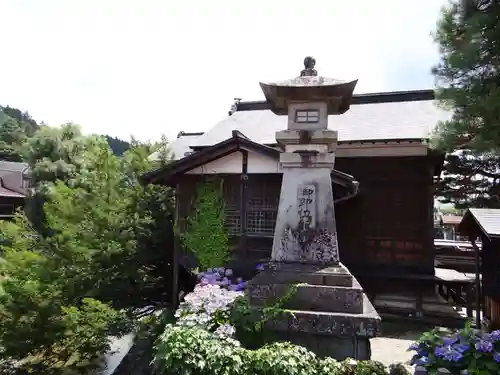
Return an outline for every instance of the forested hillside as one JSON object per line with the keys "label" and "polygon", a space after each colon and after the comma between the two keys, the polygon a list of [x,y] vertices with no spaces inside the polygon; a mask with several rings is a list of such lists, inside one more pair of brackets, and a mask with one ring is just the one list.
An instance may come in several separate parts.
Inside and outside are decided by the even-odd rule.
{"label": "forested hillside", "polygon": [[[0,160],[13,161],[17,162],[26,161],[26,152],[25,147],[27,139],[33,137],[43,124],[40,124],[30,116],[29,112],[25,112],[13,107],[0,105]],[[130,147],[130,143],[117,138],[106,135],[105,137],[111,149],[116,156],[122,156]]]}

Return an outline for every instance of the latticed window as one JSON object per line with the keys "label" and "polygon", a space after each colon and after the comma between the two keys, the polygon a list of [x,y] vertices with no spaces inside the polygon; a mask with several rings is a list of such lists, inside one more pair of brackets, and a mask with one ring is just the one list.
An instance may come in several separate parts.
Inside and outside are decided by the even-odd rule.
{"label": "latticed window", "polygon": [[239,180],[235,178],[225,178],[223,185],[223,193],[225,204],[225,225],[229,236],[239,236],[241,233],[241,217],[239,204],[240,190]]}
{"label": "latticed window", "polygon": [[317,110],[297,110],[296,112],[296,116],[295,121],[298,123],[315,123],[319,122],[319,111]]}
{"label": "latticed window", "polygon": [[255,181],[249,185],[248,188],[247,215],[247,236],[264,237],[272,237],[274,232],[280,195],[280,184],[266,183],[263,181]]}

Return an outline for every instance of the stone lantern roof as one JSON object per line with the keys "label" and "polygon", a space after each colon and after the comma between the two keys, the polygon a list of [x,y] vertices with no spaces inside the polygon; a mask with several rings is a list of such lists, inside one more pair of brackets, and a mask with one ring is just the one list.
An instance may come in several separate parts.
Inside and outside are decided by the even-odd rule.
{"label": "stone lantern roof", "polygon": [[315,59],[307,56],[304,60],[304,67],[299,76],[288,80],[271,83],[260,83],[267,102],[271,111],[277,115],[287,115],[289,103],[327,102],[327,111],[329,115],[345,113],[349,109],[354,89],[358,80],[350,81],[341,81],[336,79],[319,76],[314,68],[315,66]]}

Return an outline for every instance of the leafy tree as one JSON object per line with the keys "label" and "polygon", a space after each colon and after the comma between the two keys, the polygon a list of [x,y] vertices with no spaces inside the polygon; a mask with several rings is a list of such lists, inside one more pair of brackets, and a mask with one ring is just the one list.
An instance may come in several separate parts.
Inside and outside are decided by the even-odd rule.
{"label": "leafy tree", "polygon": [[67,123],[58,128],[46,126],[42,126],[28,141],[27,161],[32,169],[33,182],[36,186],[43,182],[53,182],[57,180],[68,182],[85,167],[86,161],[82,154],[90,152],[98,147],[96,137],[86,137],[82,135],[80,128],[76,125],[71,123]]}
{"label": "leafy tree", "polygon": [[500,72],[498,68],[500,59],[500,2],[494,1],[453,0],[443,10],[435,35],[441,54],[440,62],[433,70],[438,82],[437,97],[443,107],[450,110],[452,114],[450,120],[440,123],[434,141],[437,147],[449,153],[446,160],[444,175],[438,186],[437,194],[442,197],[444,202],[453,202],[458,208],[477,207],[500,207],[498,182],[500,175],[499,163],[500,153]]}
{"label": "leafy tree", "polygon": [[34,190],[25,205],[25,212],[36,230],[41,233],[47,234],[48,229],[46,223],[43,205],[46,200],[52,183],[59,180],[64,182],[71,186],[75,186],[74,179],[81,171],[93,167],[85,160],[84,155],[89,155],[99,147],[104,145],[97,137],[84,137],[79,127],[71,123],[67,123],[58,128],[46,126],[42,126],[27,142],[26,160],[30,166]]}
{"label": "leafy tree", "polygon": [[162,135],[161,138],[160,142],[156,143],[154,146],[155,150],[156,148],[156,153],[155,153],[157,161],[158,167],[161,167],[165,165],[170,162],[170,160],[176,155],[173,155],[169,147],[168,148],[169,144],[168,138],[164,135]]}
{"label": "leafy tree", "polygon": [[19,215],[14,222],[1,224],[3,261],[0,265],[2,273],[0,300],[0,347],[4,349],[3,357],[21,360],[27,356],[42,358],[50,364],[60,361],[67,363],[74,351],[79,358],[90,359],[107,348],[110,336],[119,336],[127,330],[128,322],[124,314],[134,318],[144,314],[137,309],[162,306],[171,301],[170,290],[171,248],[173,244],[172,192],[167,188],[159,186],[143,186],[138,183],[139,176],[153,167],[148,157],[159,145],[144,145],[134,142],[129,150],[120,158],[113,154],[104,137],[84,137],[74,125],[69,124],[58,129],[43,127],[30,139],[28,156],[35,178],[37,192],[43,193],[43,213],[46,230],[41,230],[26,217]]}
{"label": "leafy tree", "polygon": [[19,109],[8,106],[0,106],[0,112],[2,112],[6,115],[15,120],[21,127],[24,133],[30,138],[39,128],[39,124],[30,116],[28,112],[23,112]]}
{"label": "leafy tree", "polygon": [[[4,276],[0,298],[0,346],[2,350],[2,357],[18,360],[29,358],[48,366],[53,366],[60,362],[66,363],[72,359],[82,360],[95,358],[100,351],[109,349],[111,335],[119,336],[126,331],[127,323],[125,315],[100,302],[75,293],[74,288],[80,279],[78,266],[85,257],[85,250],[80,247],[81,254],[70,253],[68,249],[53,249],[58,245],[64,245],[53,238],[44,238],[35,234],[19,216],[15,223],[2,222],[2,231],[5,237],[11,244],[3,247],[3,259],[1,270]],[[66,238],[68,232],[60,234],[60,238]],[[72,259],[68,256],[76,255],[78,259]],[[77,328],[76,321],[83,323]],[[89,336],[92,340],[83,340]]]}
{"label": "leafy tree", "polygon": [[23,130],[17,121],[8,116],[4,115],[0,117],[0,160],[3,160],[15,162],[19,162],[23,160],[23,146],[26,140],[26,136]]}

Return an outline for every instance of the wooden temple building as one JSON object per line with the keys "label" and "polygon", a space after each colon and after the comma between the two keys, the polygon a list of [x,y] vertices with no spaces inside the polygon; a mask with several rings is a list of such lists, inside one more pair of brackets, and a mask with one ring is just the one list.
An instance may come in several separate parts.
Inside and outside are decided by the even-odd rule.
{"label": "wooden temple building", "polygon": [[24,163],[5,161],[0,160],[0,220],[11,219],[17,209],[24,206],[25,200],[30,184],[30,177],[28,164]]}
{"label": "wooden temple building", "polygon": [[[433,90],[418,90],[354,95],[350,110],[341,116],[329,116],[329,129],[338,131],[338,142],[335,167],[338,172],[332,174],[340,259],[361,282],[369,297],[380,300],[373,303],[377,309],[384,307],[419,311],[426,304],[424,294],[433,293],[435,282],[446,281],[446,276],[436,276],[433,241],[434,231],[434,178],[440,175],[444,156],[429,148],[428,140],[438,122],[449,118],[450,114],[436,106]],[[231,241],[234,257],[250,267],[255,263],[265,261],[270,257],[282,178],[279,162],[280,148],[275,139],[275,132],[287,128],[286,118],[272,113],[266,101],[247,102],[236,100],[227,117],[204,133],[181,133],[171,145],[175,161],[144,176],[145,183],[165,184],[176,187],[178,216],[182,218],[189,214],[197,183],[207,178],[217,177],[223,180],[223,192],[226,205],[226,225]],[[396,295],[402,298],[394,300],[379,297]],[[356,188],[344,181],[357,181]],[[433,306],[434,311],[443,306]]]}
{"label": "wooden temple building", "polygon": [[468,237],[475,251],[477,267],[477,275],[476,279],[477,289],[481,291],[476,296],[477,300],[476,303],[480,308],[482,320],[489,329],[500,329],[500,209],[479,209],[476,208],[467,210],[457,229],[461,235]]}

